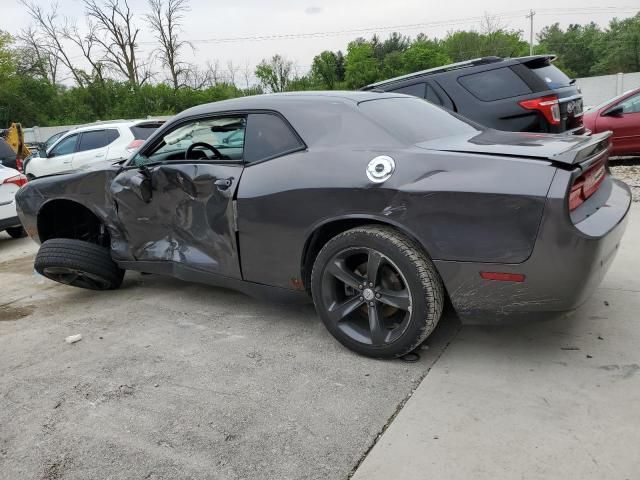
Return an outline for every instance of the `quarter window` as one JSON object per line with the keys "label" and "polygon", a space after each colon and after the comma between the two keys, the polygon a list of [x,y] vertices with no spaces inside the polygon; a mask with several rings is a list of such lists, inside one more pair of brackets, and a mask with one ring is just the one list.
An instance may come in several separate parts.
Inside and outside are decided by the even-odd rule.
{"label": "quarter window", "polygon": [[390,90],[390,92],[410,95],[415,96],[421,98],[425,98],[425,93],[426,83],[422,82],[423,83],[418,83],[410,85],[395,89]]}
{"label": "quarter window", "polygon": [[493,101],[533,93],[529,87],[514,71],[506,67],[491,70],[463,76],[458,79],[459,83],[474,96],[483,101]]}
{"label": "quarter window", "polygon": [[48,156],[52,157],[57,156],[66,155],[74,153],[78,137],[78,134],[73,134],[61,140],[51,151]]}
{"label": "quarter window", "polygon": [[276,114],[253,114],[248,117],[247,137],[245,147],[245,162],[251,163],[276,157],[302,149],[304,145],[297,136],[281,117]]}

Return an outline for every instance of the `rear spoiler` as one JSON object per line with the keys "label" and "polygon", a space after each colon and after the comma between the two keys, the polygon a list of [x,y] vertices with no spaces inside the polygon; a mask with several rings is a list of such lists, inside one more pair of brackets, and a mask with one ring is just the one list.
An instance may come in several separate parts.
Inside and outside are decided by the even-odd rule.
{"label": "rear spoiler", "polygon": [[610,149],[612,132],[608,131],[606,132],[585,136],[583,141],[574,145],[570,148],[566,150],[551,156],[550,160],[572,165],[580,164],[600,156],[599,154]]}

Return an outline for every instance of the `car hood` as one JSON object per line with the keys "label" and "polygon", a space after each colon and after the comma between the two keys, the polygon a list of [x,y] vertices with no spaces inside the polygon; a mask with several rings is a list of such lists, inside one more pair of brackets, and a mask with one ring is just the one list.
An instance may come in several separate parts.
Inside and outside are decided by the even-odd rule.
{"label": "car hood", "polygon": [[468,134],[435,139],[417,144],[418,147],[431,150],[520,157],[552,161],[569,165],[577,163],[609,146],[610,132],[591,135],[548,134],[540,133],[518,132],[508,132],[488,129],[476,134]]}

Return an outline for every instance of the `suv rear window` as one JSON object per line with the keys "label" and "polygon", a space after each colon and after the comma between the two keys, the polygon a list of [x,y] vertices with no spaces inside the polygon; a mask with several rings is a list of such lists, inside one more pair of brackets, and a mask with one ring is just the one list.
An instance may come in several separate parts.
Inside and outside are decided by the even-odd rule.
{"label": "suv rear window", "polygon": [[543,81],[545,82],[549,89],[555,89],[570,86],[571,82],[571,79],[559,69],[553,65],[547,65],[536,68],[530,66],[530,70]]}
{"label": "suv rear window", "polygon": [[161,125],[161,123],[149,123],[145,124],[140,124],[130,127],[130,129],[136,140],[147,140]]}
{"label": "suv rear window", "polygon": [[453,135],[460,135],[480,132],[480,127],[450,112],[431,104],[425,100],[414,98],[384,98],[361,102],[359,106],[362,112],[369,118],[397,138],[406,140],[412,144]]}
{"label": "suv rear window", "polygon": [[532,93],[532,91],[526,83],[509,67],[495,69],[481,72],[460,77],[458,82],[474,96],[483,101],[494,101]]}

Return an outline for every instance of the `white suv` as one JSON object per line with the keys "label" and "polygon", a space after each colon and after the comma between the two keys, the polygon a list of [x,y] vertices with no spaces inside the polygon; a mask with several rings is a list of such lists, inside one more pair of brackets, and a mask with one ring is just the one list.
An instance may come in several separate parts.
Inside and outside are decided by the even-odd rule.
{"label": "white suv", "polygon": [[138,121],[97,124],[78,128],[68,132],[62,136],[46,151],[46,156],[30,158],[25,164],[24,171],[29,178],[33,178],[72,171],[83,167],[89,164],[104,161],[116,161],[127,158],[144,143],[144,141],[164,122],[157,120]]}
{"label": "white suv", "polygon": [[27,235],[22,226],[16,212],[15,195],[19,188],[27,183],[27,178],[14,169],[0,165],[0,231],[6,231],[12,238],[19,238]]}

